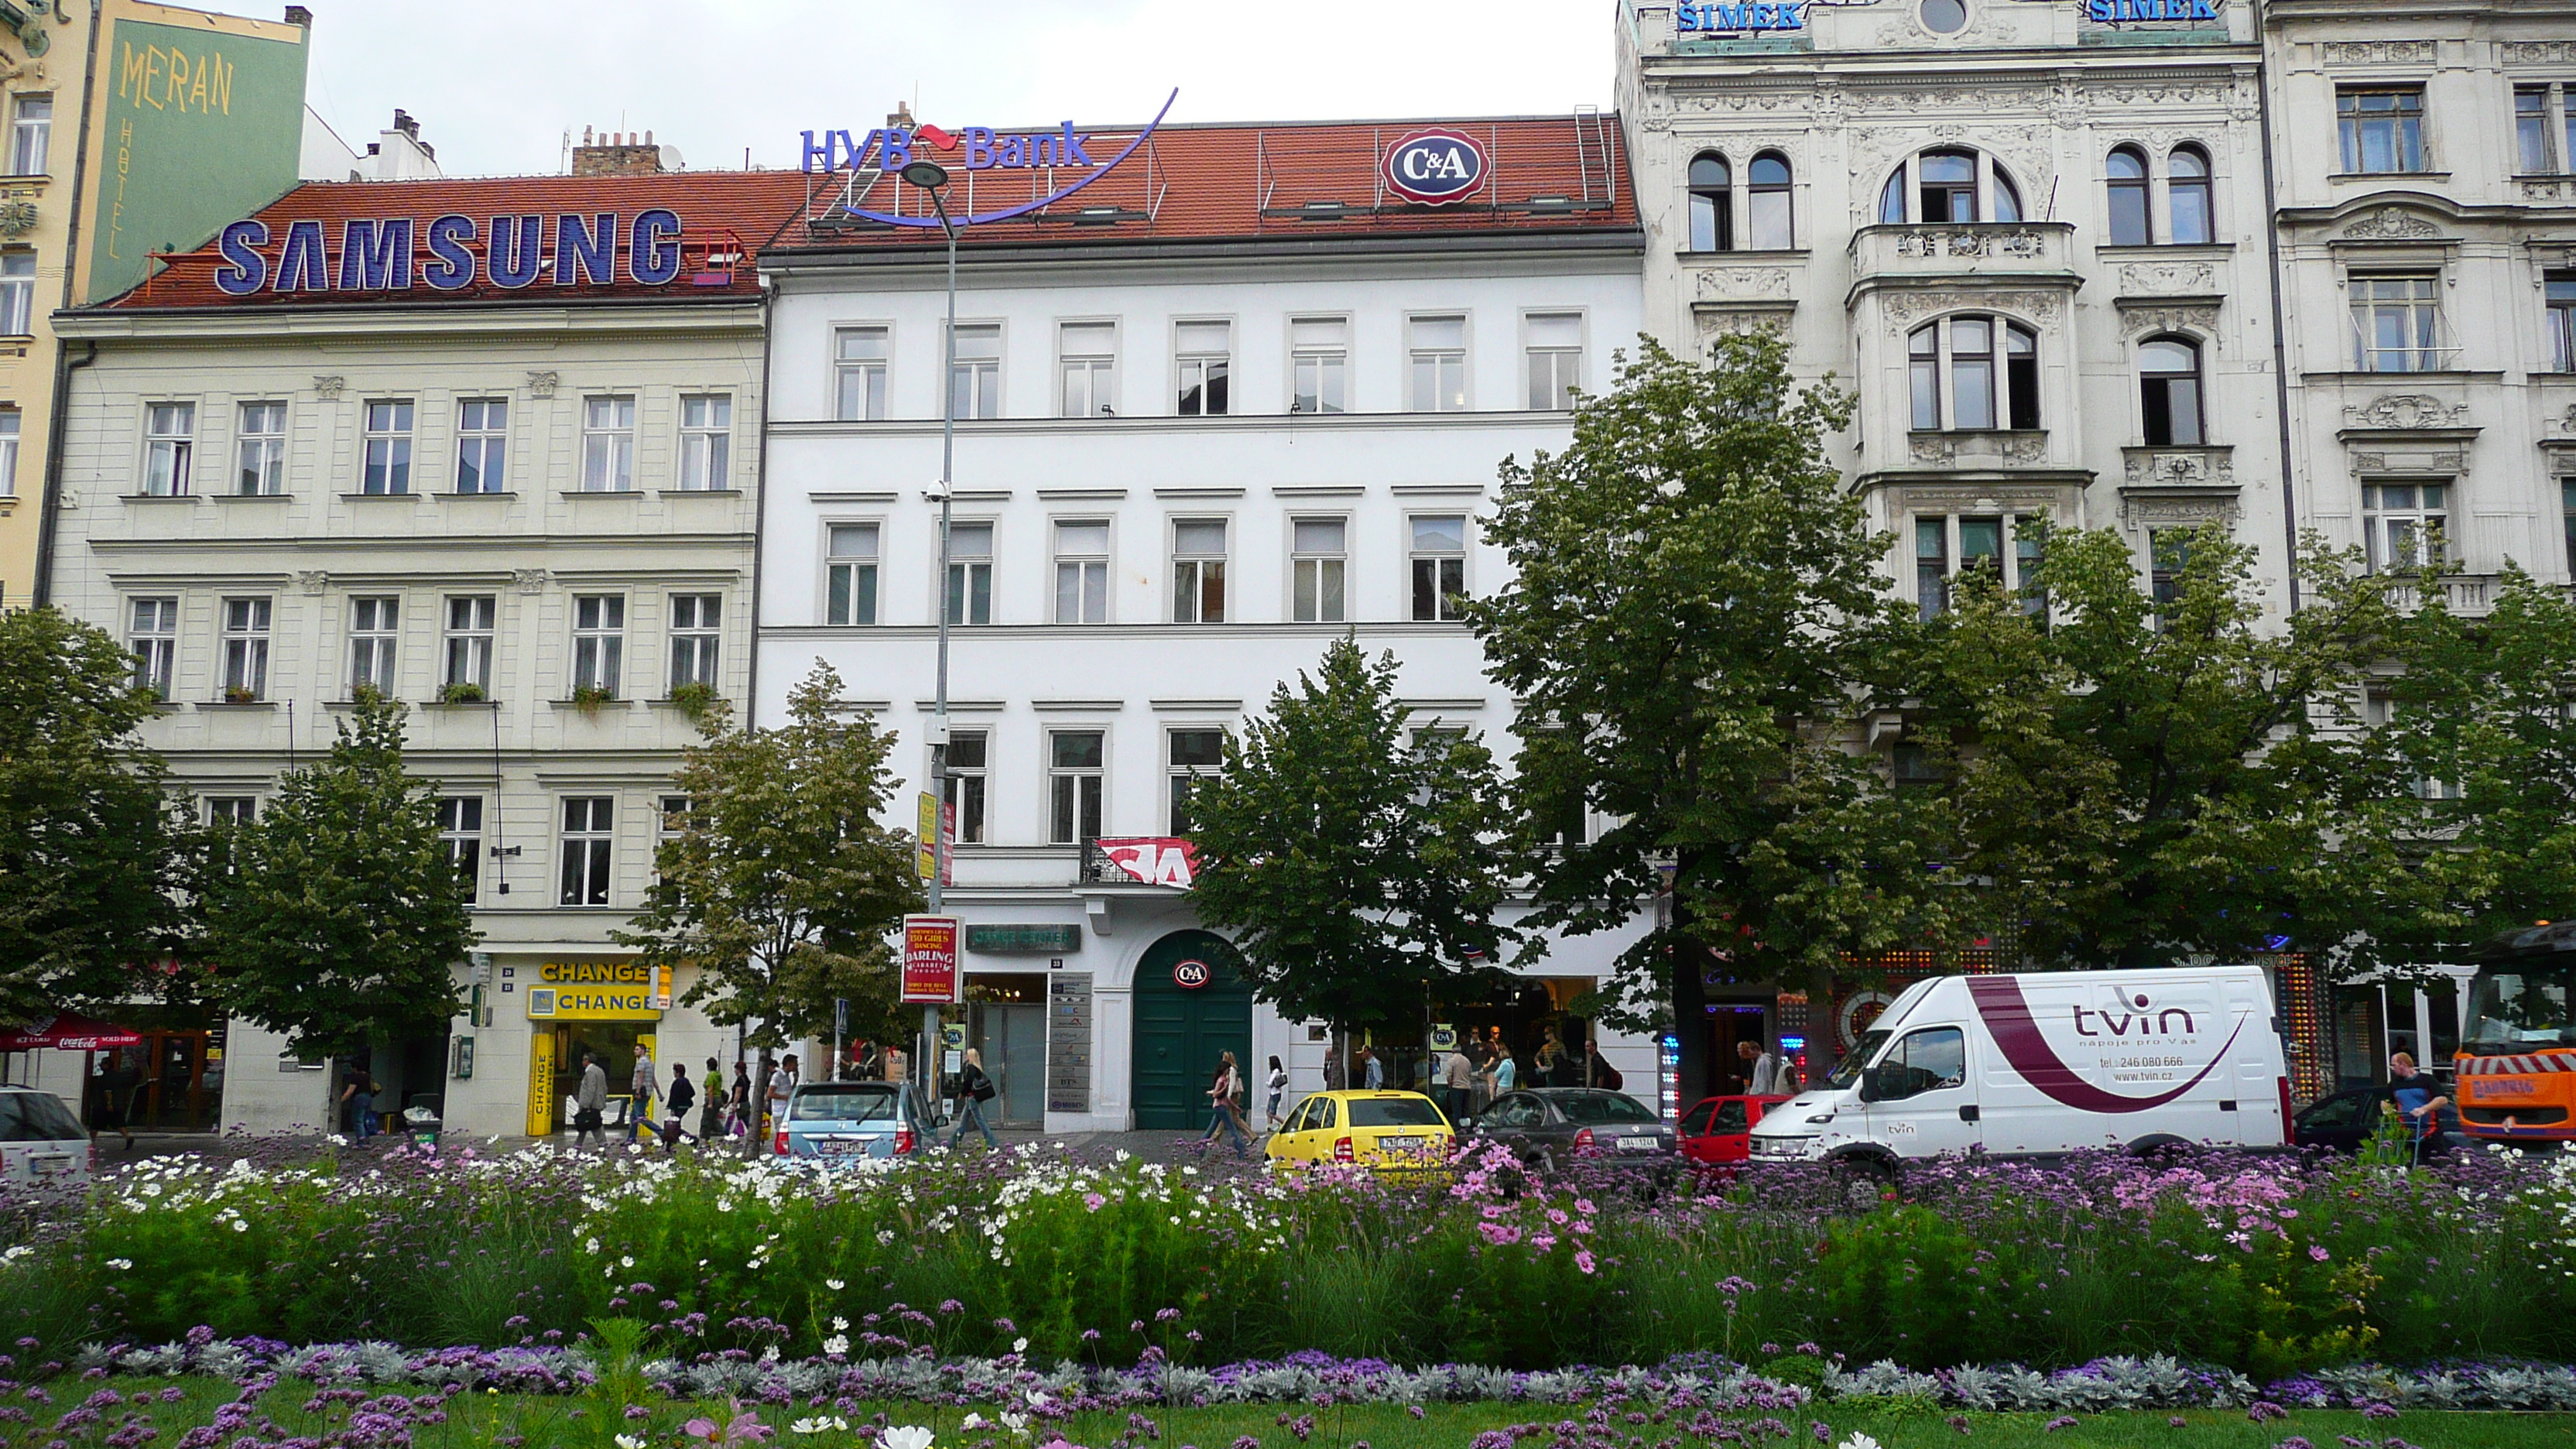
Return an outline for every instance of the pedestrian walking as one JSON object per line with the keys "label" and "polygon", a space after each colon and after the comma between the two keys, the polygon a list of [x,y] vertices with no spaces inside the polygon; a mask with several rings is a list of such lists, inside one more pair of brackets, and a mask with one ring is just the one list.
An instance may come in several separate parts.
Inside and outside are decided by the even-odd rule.
{"label": "pedestrian walking", "polygon": [[373,1101],[375,1088],[369,1073],[363,1068],[352,1065],[344,1076],[343,1090],[339,1100],[346,1118],[345,1129],[358,1141],[364,1142],[374,1135]]}
{"label": "pedestrian walking", "polygon": [[626,1115],[627,1139],[631,1144],[639,1140],[639,1133],[652,1131],[653,1108],[660,1095],[655,1064],[648,1049],[639,1044],[630,1081],[630,1095]]}
{"label": "pedestrian walking", "polygon": [[750,1081],[746,1063],[738,1058],[734,1064],[733,1079],[727,1102],[726,1135],[741,1138],[748,1130],[750,1106]]}
{"label": "pedestrian walking", "polygon": [[798,1055],[791,1053],[783,1057],[783,1064],[769,1073],[763,1104],[762,1120],[756,1124],[756,1143],[766,1143],[785,1123],[788,1104],[800,1079]]}
{"label": "pedestrian walking", "polygon": [[1443,1066],[1441,1081],[1445,1099],[1442,1104],[1452,1123],[1468,1113],[1472,1100],[1474,1072],[1464,1051],[1448,1053]]}
{"label": "pedestrian walking", "polygon": [[575,1099],[576,1149],[595,1137],[598,1146],[605,1148],[604,1116],[607,1094],[606,1073],[592,1053],[583,1053],[583,1068]]}
{"label": "pedestrian walking", "polygon": [[696,1100],[696,1089],[689,1079],[686,1063],[675,1063],[672,1072],[672,1080],[666,1100],[667,1120],[662,1130],[663,1141],[667,1152],[674,1155],[681,1141],[692,1137],[686,1130],[686,1115]]}
{"label": "pedestrian walking", "polygon": [[1269,1070],[1266,1084],[1268,1093],[1266,1110],[1268,1130],[1275,1133],[1282,1127],[1280,1109],[1288,1077],[1280,1058],[1273,1054],[1269,1059]]}
{"label": "pedestrian walking", "polygon": [[949,1145],[953,1148],[959,1146],[970,1123],[981,1135],[988,1148],[998,1148],[998,1143],[984,1117],[982,1104],[997,1096],[997,1087],[984,1070],[978,1049],[970,1048],[964,1051],[958,1098],[959,1110],[956,1126]]}
{"label": "pedestrian walking", "polygon": [[724,1137],[726,1130],[725,1102],[719,1060],[711,1056],[706,1061],[702,1081],[704,1085],[704,1102],[701,1110],[698,1137],[701,1143],[714,1141]]}
{"label": "pedestrian walking", "polygon": [[1739,1056],[1748,1064],[1748,1091],[1752,1096],[1776,1095],[1779,1090],[1779,1060],[1763,1043],[1752,1040],[1739,1041]]}
{"label": "pedestrian walking", "polygon": [[1482,1041],[1471,1037],[1468,1048],[1472,1056],[1472,1064],[1474,1071],[1472,1113],[1481,1116],[1490,1105],[1495,1092],[1494,1068],[1495,1055],[1490,1053]]}
{"label": "pedestrian walking", "polygon": [[1517,1068],[1515,1058],[1506,1051],[1498,1051],[1492,1078],[1494,1094],[1498,1098],[1515,1090],[1517,1085]]}
{"label": "pedestrian walking", "polygon": [[1360,1052],[1360,1058],[1364,1066],[1364,1081],[1365,1089],[1373,1091],[1384,1089],[1384,1070],[1381,1062],[1372,1048],[1363,1047]]}
{"label": "pedestrian walking", "polygon": [[90,1121],[93,1143],[102,1130],[118,1132],[129,1152],[135,1143],[129,1125],[136,1093],[134,1089],[142,1075],[126,1063],[122,1051],[117,1051],[105,1062],[95,1084],[95,1098]]}
{"label": "pedestrian walking", "polygon": [[1221,1054],[1207,1094],[1211,1104],[1211,1115],[1208,1127],[1202,1136],[1202,1142],[1212,1141],[1222,1129],[1231,1136],[1238,1156],[1248,1156],[1249,1142],[1234,1111],[1234,1100],[1241,1087],[1237,1062],[1230,1050]]}

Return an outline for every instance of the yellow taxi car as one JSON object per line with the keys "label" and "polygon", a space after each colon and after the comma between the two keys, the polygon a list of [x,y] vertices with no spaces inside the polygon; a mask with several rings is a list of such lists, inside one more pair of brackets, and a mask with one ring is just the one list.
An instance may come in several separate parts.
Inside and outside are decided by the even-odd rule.
{"label": "yellow taxi car", "polygon": [[1416,1092],[1388,1090],[1337,1090],[1310,1095],[1293,1109],[1281,1129],[1270,1136],[1264,1152],[1273,1170],[1285,1171],[1329,1165],[1360,1166],[1382,1174],[1415,1174],[1444,1169],[1456,1138],[1452,1125],[1432,1099]]}

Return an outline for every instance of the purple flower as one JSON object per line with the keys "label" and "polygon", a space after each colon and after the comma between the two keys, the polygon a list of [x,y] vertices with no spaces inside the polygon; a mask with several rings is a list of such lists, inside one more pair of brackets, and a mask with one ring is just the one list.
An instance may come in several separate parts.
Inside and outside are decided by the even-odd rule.
{"label": "purple flower", "polygon": [[2079,1421],[2074,1416],[2060,1416],[2047,1422],[2043,1427],[2044,1432],[2053,1432],[2077,1426]]}
{"label": "purple flower", "polygon": [[2265,1400],[2257,1400],[2247,1407],[2247,1416],[2250,1421],[2258,1424],[2272,1420],[2288,1418],[2288,1412],[2280,1404]]}
{"label": "purple flower", "polygon": [[2364,1418],[2372,1420],[2384,1420],[2393,1419],[2399,1416],[2399,1410],[2392,1405],[2381,1402],[2374,1402],[2365,1406],[2362,1411]]}

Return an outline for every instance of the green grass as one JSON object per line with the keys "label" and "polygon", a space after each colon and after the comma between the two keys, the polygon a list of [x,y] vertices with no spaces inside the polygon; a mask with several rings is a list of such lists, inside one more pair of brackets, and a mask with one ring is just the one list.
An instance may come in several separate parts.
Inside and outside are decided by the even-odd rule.
{"label": "green grass", "polygon": [[[2347,1434],[2379,1447],[2392,1436],[2423,1449],[2558,1449],[2576,1440],[2576,1415],[2408,1412],[2393,1420],[2371,1421],[2354,1412],[2294,1412],[2287,1420],[2255,1425],[2240,1411],[2186,1411],[2178,1428],[2161,1412],[2080,1416],[2071,1427],[2049,1431],[2047,1415],[1971,1414],[1965,1436],[1939,1411],[1880,1415],[1828,1404],[1794,1418],[1791,1438],[1755,1437],[1747,1441],[1786,1449],[1814,1444],[1811,1423],[1829,1424],[1834,1445],[1858,1431],[1889,1449],[1961,1444],[1980,1449],[2271,1449],[2294,1434],[2331,1449]],[[1373,1449],[1463,1449],[1479,1432],[1527,1423],[1581,1422],[1583,1410],[1561,1405],[1429,1405],[1422,1420],[1396,1405],[1283,1411],[1315,1418],[1311,1438],[1302,1442],[1278,1422],[1283,1405],[1231,1406],[1144,1413],[1162,1428],[1161,1449],[1225,1449],[1247,1435],[1267,1449],[1345,1449],[1363,1441]],[[417,1431],[413,1449],[478,1449],[515,1436],[526,1449],[587,1449],[638,1432],[652,1445],[671,1446],[682,1423],[698,1414],[724,1421],[728,1406],[656,1404],[641,1424],[617,1416],[616,1407],[582,1399],[479,1393],[456,1396],[447,1422]],[[120,1379],[107,1385],[131,1393],[179,1386],[181,1401],[149,1406],[162,1445],[203,1423],[238,1391],[219,1381]],[[942,1449],[979,1444],[989,1432],[960,1430],[961,1408],[877,1404],[845,1416],[855,1428],[882,1410],[890,1423],[929,1426]],[[309,1386],[291,1383],[266,1395],[257,1408],[288,1434],[327,1435],[343,1420],[344,1405],[306,1414]],[[1053,1427],[1078,1446],[1106,1446],[1129,1430],[1124,1412],[1080,1415]],[[839,1431],[801,1437],[785,1431],[813,1409],[759,1409],[763,1422],[782,1432],[772,1446],[846,1446],[854,1436]],[[1697,1449],[1708,1442],[1682,1433],[1678,1425],[1616,1423],[1620,1433]],[[98,1385],[57,1381],[58,1412]],[[1521,1440],[1524,1449],[1547,1449],[1552,1432]],[[1027,1441],[999,1435],[1000,1446],[1046,1442],[1044,1432]],[[1731,1422],[1749,1430],[1758,1415],[1736,1415]],[[101,1435],[116,1422],[113,1414],[92,1432]]]}

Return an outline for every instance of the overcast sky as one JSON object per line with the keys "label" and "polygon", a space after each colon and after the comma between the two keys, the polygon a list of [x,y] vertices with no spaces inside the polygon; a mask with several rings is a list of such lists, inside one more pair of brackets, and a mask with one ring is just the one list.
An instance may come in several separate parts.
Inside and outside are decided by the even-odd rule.
{"label": "overcast sky", "polygon": [[[1407,118],[1562,112],[1610,102],[1615,0],[876,0],[546,0],[502,6],[395,0],[316,0],[308,101],[346,142],[362,152],[400,107],[416,116],[447,175],[562,172],[564,132],[650,129],[693,169],[797,166],[801,130],[876,126],[897,99],[912,101],[917,118],[950,126],[1112,125],[1147,120],[1177,86],[1171,122]],[[207,7],[272,17],[281,6],[214,0]]]}

